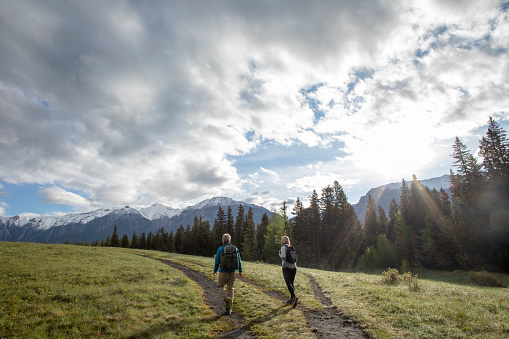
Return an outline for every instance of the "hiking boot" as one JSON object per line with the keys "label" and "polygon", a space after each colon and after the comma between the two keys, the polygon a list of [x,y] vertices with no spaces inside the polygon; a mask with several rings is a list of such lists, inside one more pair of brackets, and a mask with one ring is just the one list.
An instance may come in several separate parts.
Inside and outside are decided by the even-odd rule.
{"label": "hiking boot", "polygon": [[232,299],[230,298],[228,298],[226,302],[226,312],[227,314],[231,314],[232,304]]}
{"label": "hiking boot", "polygon": [[297,305],[298,298],[296,297],[293,298],[292,306],[293,304],[293,307],[294,309]]}
{"label": "hiking boot", "polygon": [[293,298],[289,298],[287,301],[287,304],[293,304]]}

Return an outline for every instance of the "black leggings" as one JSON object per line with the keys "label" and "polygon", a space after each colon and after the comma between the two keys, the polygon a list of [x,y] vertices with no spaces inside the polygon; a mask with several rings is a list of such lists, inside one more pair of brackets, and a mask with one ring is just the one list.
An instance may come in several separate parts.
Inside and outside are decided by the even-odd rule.
{"label": "black leggings", "polygon": [[296,268],[282,268],[283,274],[283,276],[291,296],[291,298],[295,298],[295,293],[294,282],[297,270]]}

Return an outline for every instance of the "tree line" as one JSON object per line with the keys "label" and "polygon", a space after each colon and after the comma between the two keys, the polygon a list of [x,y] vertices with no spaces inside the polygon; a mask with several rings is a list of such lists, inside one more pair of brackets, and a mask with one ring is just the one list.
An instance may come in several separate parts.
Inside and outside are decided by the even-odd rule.
{"label": "tree line", "polygon": [[193,255],[212,256],[221,244],[221,236],[225,233],[232,234],[232,241],[239,249],[244,260],[277,263],[280,236],[288,235],[297,249],[300,265],[316,268],[334,270],[359,268],[364,269],[393,267],[407,271],[417,267],[445,270],[485,268],[496,271],[509,271],[509,143],[504,129],[490,117],[486,135],[480,140],[479,151],[480,160],[473,156],[460,139],[456,137],[452,155],[456,172],[451,169],[449,194],[443,189],[437,190],[422,186],[414,174],[410,184],[402,179],[400,201],[392,200],[387,213],[370,195],[363,226],[359,221],[341,186],[337,181],[321,190],[320,196],[315,189],[309,198],[309,206],[305,208],[298,197],[289,216],[286,201],[281,209],[268,216],[264,214],[259,224],[255,225],[251,207],[247,212],[240,204],[235,219],[230,205],[225,212],[220,206],[213,224],[196,215],[192,225],[181,226],[174,232],[168,233],[162,228],[153,233],[119,237],[115,226],[113,235],[104,242],[91,244],[98,246],[114,246],[158,250]]}
{"label": "tree line", "polygon": [[357,262],[360,267],[402,267],[406,270],[416,267],[446,270],[462,269],[475,270],[484,268],[489,270],[509,272],[509,144],[505,130],[490,117],[486,135],[479,141],[479,161],[457,137],[453,146],[453,164],[456,171],[450,170],[450,196],[444,189],[436,190],[423,187],[414,175],[410,185],[403,180],[401,187],[401,196],[399,202],[393,200],[390,205],[388,218],[380,206],[376,207],[373,199],[369,198],[363,232],[364,252]]}

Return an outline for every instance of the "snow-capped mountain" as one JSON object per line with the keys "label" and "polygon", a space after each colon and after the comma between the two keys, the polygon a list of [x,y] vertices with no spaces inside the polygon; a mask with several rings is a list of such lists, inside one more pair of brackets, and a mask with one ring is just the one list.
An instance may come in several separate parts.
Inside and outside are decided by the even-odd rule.
{"label": "snow-capped mountain", "polygon": [[33,219],[18,216],[12,217],[0,217],[0,241],[15,241],[61,243],[68,241],[75,243],[82,240],[86,242],[102,241],[112,234],[116,224],[120,235],[126,234],[131,238],[134,232],[139,235],[145,232],[147,234],[163,227],[167,232],[174,231],[181,225],[185,227],[193,224],[194,216],[201,217],[203,221],[208,220],[212,226],[217,214],[220,205],[226,213],[230,206],[233,216],[236,217],[240,204],[244,207],[246,214],[249,208],[253,208],[255,224],[260,222],[263,214],[270,215],[270,211],[262,207],[222,197],[217,197],[200,202],[196,205],[187,207],[183,209],[176,209],[156,203],[151,206],[139,210],[127,206],[115,209],[103,209],[82,213],[74,213],[57,217]]}
{"label": "snow-capped mountain", "polygon": [[140,213],[145,217],[150,220],[160,219],[166,217],[170,218],[179,214],[183,210],[179,209],[176,209],[169,207],[163,205],[158,203],[155,203],[151,206],[146,208],[142,208],[140,209]]}

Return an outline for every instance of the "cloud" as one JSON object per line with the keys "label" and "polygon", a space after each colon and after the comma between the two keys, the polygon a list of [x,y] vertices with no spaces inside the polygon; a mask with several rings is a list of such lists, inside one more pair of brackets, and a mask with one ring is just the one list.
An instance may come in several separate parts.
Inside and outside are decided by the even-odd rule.
{"label": "cloud", "polygon": [[46,203],[59,204],[63,204],[73,206],[88,206],[90,203],[83,197],[77,194],[70,192],[66,191],[59,187],[54,186],[52,187],[46,188],[39,191],[38,193],[44,197],[43,202]]}
{"label": "cloud", "polygon": [[[443,145],[456,135],[468,135],[486,123],[488,115],[507,117],[509,62],[507,53],[509,24],[497,1],[411,1],[407,2],[353,1],[213,2],[204,1],[182,4],[178,2],[119,2],[73,1],[48,5],[41,1],[5,1],[0,4],[0,149],[0,179],[17,184],[34,183],[45,185],[56,183],[69,190],[82,192],[87,199],[53,188],[44,191],[46,201],[66,201],[72,206],[88,206],[148,205],[155,201],[178,207],[216,195],[242,195],[257,190],[272,190],[274,201],[324,187],[340,177],[348,187],[372,176],[394,178],[425,169],[443,157]],[[330,157],[321,159],[329,168],[302,170],[301,164],[273,167],[258,164],[242,174],[232,157],[258,157],[268,143],[283,149],[297,145],[312,152],[318,149],[330,149]]]}

